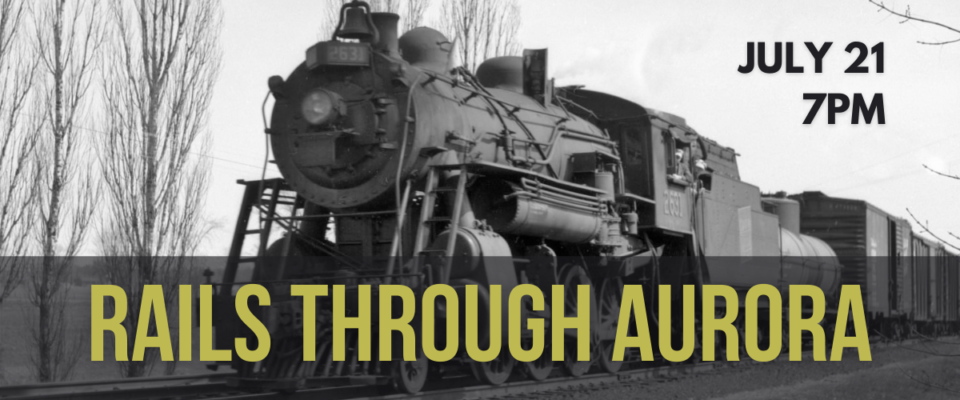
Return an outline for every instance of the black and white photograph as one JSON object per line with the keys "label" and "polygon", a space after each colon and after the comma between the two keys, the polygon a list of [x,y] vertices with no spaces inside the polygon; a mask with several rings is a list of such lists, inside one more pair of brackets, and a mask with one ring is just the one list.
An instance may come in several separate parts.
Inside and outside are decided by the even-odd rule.
{"label": "black and white photograph", "polygon": [[960,397],[960,4],[953,0],[673,0],[0,0],[0,400],[83,399],[179,400],[356,399],[952,399]]}

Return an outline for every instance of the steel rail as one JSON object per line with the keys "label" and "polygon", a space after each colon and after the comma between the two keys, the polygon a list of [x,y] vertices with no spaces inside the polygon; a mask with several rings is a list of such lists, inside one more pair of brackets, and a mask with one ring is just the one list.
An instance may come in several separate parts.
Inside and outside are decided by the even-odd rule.
{"label": "steel rail", "polygon": [[33,399],[94,399],[99,400],[122,399],[145,399],[208,395],[231,391],[226,382],[226,378],[233,375],[230,373],[125,379],[78,382],[71,382],[9,386],[0,387],[0,399],[7,400]]}

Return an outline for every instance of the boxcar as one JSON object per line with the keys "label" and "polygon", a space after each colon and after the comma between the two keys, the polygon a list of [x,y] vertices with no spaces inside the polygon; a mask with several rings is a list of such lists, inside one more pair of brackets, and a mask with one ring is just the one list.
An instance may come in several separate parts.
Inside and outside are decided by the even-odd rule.
{"label": "boxcar", "polygon": [[928,240],[916,234],[911,234],[912,259],[912,263],[914,270],[914,320],[919,324],[927,324],[933,320],[933,314],[931,310],[932,299],[931,292],[931,276],[930,269],[935,244]]}
{"label": "boxcar", "polygon": [[950,327],[953,333],[960,332],[960,255],[947,251],[948,297],[948,321],[953,322]]}
{"label": "boxcar", "polygon": [[938,243],[932,242],[931,247],[930,270],[929,278],[930,288],[930,312],[931,320],[937,322],[941,322],[945,320],[946,316],[946,306],[945,297],[946,291],[945,287],[946,281],[944,260],[945,256],[942,247]]}
{"label": "boxcar", "polygon": [[932,305],[932,315],[937,324],[935,334],[946,334],[958,321],[958,283],[958,274],[955,255],[948,251],[943,244],[938,243],[933,250],[931,281]]}
{"label": "boxcar", "polygon": [[871,333],[887,336],[902,336],[909,332],[907,324],[914,309],[914,296],[912,263],[911,228],[908,222],[890,214],[865,201],[831,197],[819,192],[806,192],[791,197],[801,203],[801,232],[822,240],[834,249],[842,265],[841,285],[860,285],[863,295]]}
{"label": "boxcar", "polygon": [[893,255],[891,259],[892,270],[890,275],[893,277],[890,302],[892,314],[912,319],[914,311],[914,273],[912,265],[911,247],[912,226],[906,219],[891,217],[892,228],[891,233],[893,241],[891,250]]}
{"label": "boxcar", "polygon": [[912,244],[914,254],[913,261],[916,267],[914,289],[916,293],[914,297],[916,314],[915,318],[918,331],[927,334],[945,334],[952,330],[956,331],[960,316],[958,312],[960,292],[960,273],[957,269],[956,255],[948,251],[942,244],[913,233]]}

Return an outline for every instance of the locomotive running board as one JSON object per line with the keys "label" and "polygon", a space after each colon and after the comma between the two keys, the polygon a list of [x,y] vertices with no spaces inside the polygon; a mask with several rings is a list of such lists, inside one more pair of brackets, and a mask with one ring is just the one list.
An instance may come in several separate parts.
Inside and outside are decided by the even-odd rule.
{"label": "locomotive running board", "polygon": [[473,162],[475,163],[464,164],[446,165],[441,167],[451,169],[465,167],[469,172],[489,176],[509,176],[514,177],[519,174],[523,176],[545,181],[550,184],[564,189],[589,195],[601,196],[606,193],[603,190],[584,185],[569,182],[542,175],[534,171],[515,167],[498,164],[485,161]]}

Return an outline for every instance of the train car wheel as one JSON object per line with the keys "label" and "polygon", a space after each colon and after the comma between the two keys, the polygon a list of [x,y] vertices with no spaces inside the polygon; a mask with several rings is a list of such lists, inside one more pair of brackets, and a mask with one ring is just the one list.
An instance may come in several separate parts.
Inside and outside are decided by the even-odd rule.
{"label": "train car wheel", "polygon": [[[738,360],[742,361],[748,358],[746,348],[746,335],[744,322],[742,319],[735,324],[737,331],[738,339]],[[742,311],[740,315],[743,315]]]}
{"label": "train car wheel", "polygon": [[541,381],[546,379],[552,372],[554,365],[549,347],[545,346],[541,357],[535,361],[523,363],[524,371],[528,377],[535,381]]}
{"label": "train car wheel", "polygon": [[510,376],[516,363],[515,359],[506,351],[502,350],[498,357],[488,362],[471,362],[471,367],[476,377],[483,383],[493,385],[499,385],[505,383]]}
{"label": "train car wheel", "polygon": [[429,361],[421,351],[418,351],[416,360],[412,361],[394,360],[392,367],[392,377],[391,382],[394,388],[400,393],[413,394],[419,392],[425,384],[428,374]]}
{"label": "train car wheel", "polygon": [[694,348],[693,353],[690,358],[688,362],[692,364],[696,364],[700,363],[703,359],[703,345],[702,347],[703,332],[701,319],[699,317],[695,317],[694,323],[695,327],[694,344]]}
{"label": "train car wheel", "polygon": [[[623,286],[622,280],[618,278],[605,279],[601,287],[598,304],[599,312],[599,325],[598,330],[604,333],[603,337],[611,337],[610,334],[615,338],[619,317]],[[615,345],[615,340],[599,340],[599,365],[604,372],[611,373],[617,373],[622,367],[623,361],[613,361],[613,353]]]}
{"label": "train car wheel", "polygon": [[552,372],[554,366],[553,361],[547,354],[543,357],[535,361],[524,363],[525,371],[529,377],[535,381],[541,381],[547,379]]}
{"label": "train car wheel", "polygon": [[783,317],[781,321],[781,352],[786,353],[789,349],[790,344],[789,325],[788,311],[786,308],[783,313]]}
{"label": "train car wheel", "polygon": [[566,374],[573,377],[578,377],[582,376],[590,369],[592,362],[590,361],[576,361],[576,341],[568,341],[565,350],[563,366],[563,369]]}
{"label": "train car wheel", "polygon": [[[589,277],[581,266],[573,264],[569,264],[564,266],[560,273],[560,282],[564,287],[564,316],[571,316],[580,315],[578,311],[578,286],[583,285],[591,286],[591,297],[592,295],[592,284]],[[577,361],[577,342],[576,338],[567,338],[564,348],[564,356],[563,369],[569,375],[575,377],[579,377],[585,374],[591,367],[593,361]],[[596,312],[595,302],[591,302],[591,316],[596,316]],[[597,323],[591,323],[591,327],[595,327]],[[591,336],[593,336],[594,331],[591,331]]]}
{"label": "train car wheel", "polygon": [[[769,348],[771,339],[769,329],[769,319],[759,319],[759,325],[760,325],[756,331],[757,335],[757,344],[760,349],[765,349]],[[743,339],[744,345],[747,339],[745,335]]]}
{"label": "train car wheel", "polygon": [[[713,332],[714,350],[714,360],[719,361],[725,361],[729,359],[727,348],[727,343],[728,339],[726,334],[718,330]],[[715,312],[715,320],[719,320],[725,317],[725,311],[721,309],[717,309]]]}
{"label": "train car wheel", "polygon": [[904,327],[903,322],[899,320],[894,323],[894,340],[898,342],[903,340],[906,335],[905,335],[904,331]]}

